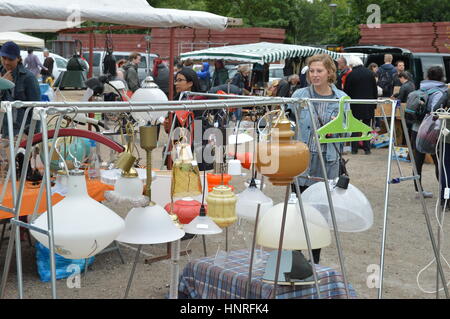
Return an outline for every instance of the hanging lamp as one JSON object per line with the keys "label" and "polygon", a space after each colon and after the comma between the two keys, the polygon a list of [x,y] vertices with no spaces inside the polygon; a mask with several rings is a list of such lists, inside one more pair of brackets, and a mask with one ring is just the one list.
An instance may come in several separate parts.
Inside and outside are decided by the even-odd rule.
{"label": "hanging lamp", "polygon": [[[68,189],[67,196],[61,201],[53,206],[53,218],[54,232],[55,252],[64,257],[70,259],[77,259],[88,258],[93,256],[108,246],[121,233],[124,228],[124,221],[117,214],[88,195],[84,171],[78,169],[70,171],[68,179]],[[38,217],[31,225],[44,229],[48,229],[47,218],[47,211]],[[31,230],[31,234],[41,243],[48,248],[48,236]]]}
{"label": "hanging lamp", "polygon": [[260,219],[273,205],[273,200],[264,194],[257,186],[254,178],[252,178],[249,187],[241,193],[237,195],[236,210],[238,217],[254,222],[256,218],[257,208],[258,204],[261,204],[260,211]]}
{"label": "hanging lamp", "polygon": [[[202,187],[200,177],[200,172],[197,163],[194,159],[189,145],[184,142],[179,142],[175,148],[176,156],[173,156],[174,160],[172,171],[172,179],[171,194],[172,198],[179,198],[199,195],[202,194]],[[182,136],[180,140],[185,140],[185,136]]]}
{"label": "hanging lamp", "polygon": [[[370,229],[373,224],[373,211],[370,203],[364,194],[358,188],[351,184],[345,185],[342,187],[337,186],[336,181],[329,181],[331,194],[338,230],[342,232],[361,232]],[[304,202],[319,210],[328,223],[331,229],[333,229],[326,188],[324,182],[319,182],[312,185],[301,195]]]}
{"label": "hanging lamp", "polygon": [[142,148],[146,151],[147,157],[147,174],[150,178],[147,178],[147,183],[145,188],[145,192],[150,201],[149,205],[144,207],[136,207],[131,209],[125,220],[125,229],[117,239],[118,241],[133,244],[137,244],[141,245],[148,244],[154,244],[170,242],[177,240],[184,236],[184,231],[178,228],[174,223],[174,221],[161,206],[154,203],[151,199],[151,185],[152,181],[151,176],[151,151],[156,148],[157,132],[156,126],[140,126],[140,143]]}
{"label": "hanging lamp", "polygon": [[309,165],[310,155],[307,145],[303,142],[292,140],[294,133],[291,129],[291,124],[285,114],[284,110],[280,110],[277,117],[272,124],[272,128],[270,133],[271,137],[271,141],[267,142],[259,142],[257,148],[256,168],[262,175],[267,176],[274,186],[285,186],[289,185],[293,182],[293,178],[299,175],[305,171]]}
{"label": "hanging lamp", "polygon": [[132,155],[132,151],[134,146],[134,129],[130,122],[126,126],[128,141],[126,148],[125,154],[120,157],[115,165],[123,170],[115,182],[113,191],[105,191],[105,197],[106,199],[116,205],[124,205],[128,207],[142,207],[147,205],[149,201],[148,197],[143,195],[143,191],[144,185],[138,174],[137,170],[133,167],[137,158]]}
{"label": "hanging lamp", "polygon": [[202,205],[200,202],[189,197],[187,197],[180,200],[175,201],[174,203],[170,203],[166,204],[164,208],[168,213],[172,213],[177,215],[179,220],[181,224],[185,225],[190,223],[195,217],[199,216],[200,210]]}

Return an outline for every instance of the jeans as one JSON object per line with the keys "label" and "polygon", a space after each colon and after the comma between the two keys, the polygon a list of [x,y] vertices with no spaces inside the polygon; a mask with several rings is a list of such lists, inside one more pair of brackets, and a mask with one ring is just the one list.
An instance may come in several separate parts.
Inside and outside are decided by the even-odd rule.
{"label": "jeans", "polygon": [[[312,253],[314,262],[315,264],[319,264],[320,258],[321,250],[320,248],[318,249],[312,249]],[[310,186],[299,186],[300,193],[302,193]],[[294,194],[295,192],[295,184],[291,184],[291,189]],[[307,254],[309,258],[309,253],[307,253]],[[450,151],[449,153],[449,158],[450,156]]]}
{"label": "jeans", "polygon": [[[370,141],[363,141],[363,147],[364,151],[370,151]],[[357,152],[359,142],[351,142],[351,146],[352,152]],[[359,120],[361,121],[365,124],[369,126],[370,126],[371,119],[362,119],[364,120]],[[358,137],[362,135],[362,133],[352,133],[351,137]]]}

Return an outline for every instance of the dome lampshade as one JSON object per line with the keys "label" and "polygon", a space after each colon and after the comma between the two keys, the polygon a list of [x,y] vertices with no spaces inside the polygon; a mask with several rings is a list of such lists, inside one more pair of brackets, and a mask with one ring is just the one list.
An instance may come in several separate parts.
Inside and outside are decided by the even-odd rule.
{"label": "dome lampshade", "polygon": [[184,231],[176,227],[171,218],[163,208],[156,204],[150,205],[150,206],[134,208],[130,210],[125,220],[125,230],[120,234],[116,240],[121,242],[140,245],[151,244],[157,244],[171,242],[179,239],[183,237],[185,233]]}
{"label": "dome lampshade", "polygon": [[256,217],[257,209],[258,204],[261,204],[259,219],[273,206],[273,200],[265,195],[262,191],[257,188],[254,179],[252,179],[250,186],[245,190],[241,193],[237,195],[236,210],[238,217],[251,221],[255,221]]}
{"label": "dome lampshade", "polygon": [[[282,249],[293,250],[299,250],[308,248],[305,235],[300,211],[295,194],[292,194],[288,204]],[[284,203],[280,203],[268,210],[261,220],[258,227],[256,239],[257,244],[270,248],[279,249],[279,243]],[[331,237],[330,230],[326,221],[317,209],[309,205],[304,205],[304,208],[307,221],[307,225],[312,247],[312,249],[322,248],[331,244]]]}
{"label": "dome lampshade", "polygon": [[[105,248],[113,241],[114,241],[124,228],[124,220],[111,210],[90,197],[87,192],[85,176],[83,171],[77,170],[71,171],[68,180],[68,191],[67,196],[53,207],[54,239],[56,253],[68,259],[77,259],[88,258],[93,256]],[[47,211],[34,220],[33,226],[48,230],[47,217]],[[48,249],[48,236],[31,230],[31,234]]]}
{"label": "dome lampshade", "polygon": [[[331,194],[338,230],[342,232],[361,232],[369,229],[373,224],[373,211],[370,203],[364,194],[357,188],[353,185],[349,184],[347,190],[339,187],[334,187],[334,182],[331,182],[330,188]],[[324,182],[319,182],[310,186],[302,195],[303,201],[317,209],[324,217],[327,221],[331,229],[333,228],[328,199]]]}

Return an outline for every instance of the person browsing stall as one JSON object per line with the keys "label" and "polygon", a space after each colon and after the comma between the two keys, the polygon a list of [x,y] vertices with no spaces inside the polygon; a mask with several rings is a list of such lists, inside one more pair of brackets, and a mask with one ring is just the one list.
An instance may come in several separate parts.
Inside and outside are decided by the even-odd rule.
{"label": "person browsing stall", "polygon": [[[336,88],[335,84],[336,78],[336,67],[334,62],[328,54],[320,54],[308,58],[308,68],[307,79],[310,84],[309,86],[298,90],[293,94],[292,98],[299,99],[305,98],[324,99],[340,99],[348,94]],[[299,106],[289,105],[290,118],[294,120],[297,128],[295,138],[306,143],[310,151],[310,163],[308,168],[301,176],[324,177],[322,170],[317,146],[315,142],[309,108],[300,108]],[[321,147],[327,173],[328,179],[336,179],[339,175],[339,153],[342,149],[342,142],[333,144],[322,144]],[[339,102],[330,103],[326,102],[312,102],[315,125],[318,129],[334,119],[339,114]],[[301,193],[317,181],[315,181],[304,178],[298,178]],[[319,263],[320,255],[320,250],[313,249],[314,263]]]}

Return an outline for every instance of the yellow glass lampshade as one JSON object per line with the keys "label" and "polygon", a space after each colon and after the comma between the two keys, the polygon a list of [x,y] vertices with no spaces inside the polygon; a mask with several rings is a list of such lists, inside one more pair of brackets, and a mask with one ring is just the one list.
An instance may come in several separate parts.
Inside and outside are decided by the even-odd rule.
{"label": "yellow glass lampshade", "polygon": [[208,205],[208,216],[221,228],[230,226],[237,221],[236,209],[236,205],[237,199],[230,186],[221,185],[214,188],[208,195],[206,200]]}

